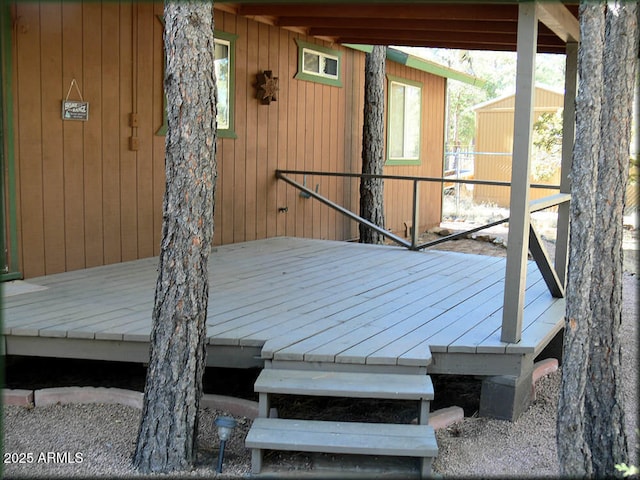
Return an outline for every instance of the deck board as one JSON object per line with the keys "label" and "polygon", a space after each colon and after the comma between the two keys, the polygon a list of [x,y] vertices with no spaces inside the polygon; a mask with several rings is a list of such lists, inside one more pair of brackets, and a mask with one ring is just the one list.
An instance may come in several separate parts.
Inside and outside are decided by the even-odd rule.
{"label": "deck board", "polygon": [[[427,366],[432,352],[441,355],[453,353],[519,355],[539,352],[561,327],[565,300],[550,297],[535,263],[529,263],[522,341],[515,345],[499,342],[504,283],[505,258],[441,251],[412,252],[402,248],[293,238],[275,238],[213,248],[211,257],[209,306],[207,318],[208,347],[214,362],[223,357],[215,352],[255,356],[241,364],[255,362],[256,351],[263,361],[317,362],[359,366]],[[158,259],[153,258],[31,279],[29,283],[47,288],[41,290],[4,297],[4,330],[9,354],[30,344],[29,355],[47,341],[53,342],[50,350],[72,355],[86,355],[88,342],[103,342],[95,350],[104,356],[111,346],[132,341],[131,348],[114,348],[112,360],[123,360],[121,351],[130,351],[133,358],[140,359],[141,343],[149,342]]]}

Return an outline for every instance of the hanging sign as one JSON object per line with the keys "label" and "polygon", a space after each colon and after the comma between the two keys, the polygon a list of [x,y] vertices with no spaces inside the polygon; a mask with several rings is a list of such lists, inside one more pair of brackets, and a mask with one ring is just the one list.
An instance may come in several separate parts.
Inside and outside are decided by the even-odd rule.
{"label": "hanging sign", "polygon": [[[89,102],[84,101],[75,78],[71,82],[66,98],[62,103],[62,120],[74,120],[87,121],[89,116]],[[80,97],[80,101],[74,100],[69,100],[69,96],[74,85]]]}

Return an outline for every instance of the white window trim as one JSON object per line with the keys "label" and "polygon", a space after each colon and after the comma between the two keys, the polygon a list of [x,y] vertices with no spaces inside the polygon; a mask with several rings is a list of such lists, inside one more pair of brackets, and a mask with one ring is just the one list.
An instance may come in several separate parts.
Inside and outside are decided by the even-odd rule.
{"label": "white window trim", "polygon": [[[338,80],[340,77],[340,60],[338,56],[330,55],[313,49],[307,48],[303,48],[303,53],[302,51],[303,58],[306,53],[318,56],[319,60],[320,72],[311,71],[304,68],[304,61],[302,66],[302,70],[305,74],[317,76],[327,78],[334,80]],[[335,75],[325,73],[325,65],[327,59],[331,59],[335,61],[337,66]]]}

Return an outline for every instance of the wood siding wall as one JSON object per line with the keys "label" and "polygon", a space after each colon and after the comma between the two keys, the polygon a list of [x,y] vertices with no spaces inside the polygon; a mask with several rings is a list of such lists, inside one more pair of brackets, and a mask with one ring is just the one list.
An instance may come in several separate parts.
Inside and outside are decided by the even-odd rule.
{"label": "wood siding wall", "polygon": [[[160,241],[164,184],[164,137],[156,134],[163,121],[163,96],[162,3],[48,1],[43,3],[19,2],[13,8],[14,126],[19,248],[22,272],[26,278],[157,255]],[[344,172],[360,172],[363,104],[364,53],[323,43],[343,52],[343,88],[293,79],[297,69],[296,36],[313,43],[318,41],[216,10],[215,29],[238,35],[235,46],[235,139],[220,137],[217,148],[218,170],[214,244],[226,244],[283,235],[343,240],[357,236],[357,225],[315,200],[302,198],[297,190],[275,179],[275,169],[301,169]],[[388,73],[424,82],[427,118],[423,130],[423,161],[420,167],[386,167],[385,174],[440,176],[442,164],[445,80],[389,62]],[[386,189],[388,228],[402,232],[404,221],[410,219],[411,186],[388,183]],[[320,177],[306,180],[322,194],[356,212],[358,208],[358,182]],[[74,77],[90,107],[89,121],[61,121],[61,104]],[[255,74],[270,69],[279,80],[278,100],[265,107],[255,99]],[[423,187],[421,224],[428,226],[440,221],[441,192],[438,184]],[[138,113],[138,127],[130,126],[131,113]],[[138,150],[130,149],[130,137],[138,138]],[[69,99],[78,98],[73,89]]]}
{"label": "wood siding wall", "polygon": [[[446,79],[413,69],[409,69],[397,63],[387,61],[387,74],[421,83],[423,88],[422,103],[423,118],[420,155],[421,165],[394,166],[385,166],[385,175],[424,176],[441,178],[443,174],[444,144],[444,130],[446,103]],[[405,235],[405,223],[410,222],[412,218],[412,210],[413,186],[411,181],[392,180],[385,183],[385,214],[386,226],[397,234]],[[420,232],[440,223],[442,210],[442,184],[433,182],[420,182],[419,210],[420,214]]]}
{"label": "wood siding wall", "polygon": [[[153,135],[163,121],[162,58],[162,25],[157,16],[162,13],[162,4],[100,2],[18,2],[14,8],[14,123],[19,243],[23,275],[29,277],[148,257],[158,253],[164,178],[164,138]],[[73,79],[77,81],[84,100],[89,102],[89,121],[61,121],[61,104]],[[130,113],[139,114],[139,128],[130,127]],[[129,147],[129,137],[138,137],[139,149],[133,152]],[[69,98],[79,99],[74,87]]]}

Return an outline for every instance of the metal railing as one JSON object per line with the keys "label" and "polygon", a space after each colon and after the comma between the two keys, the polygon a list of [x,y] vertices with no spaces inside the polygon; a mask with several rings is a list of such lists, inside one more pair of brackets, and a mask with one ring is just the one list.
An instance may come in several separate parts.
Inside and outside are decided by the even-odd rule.
{"label": "metal railing", "polygon": [[[474,233],[510,221],[508,217],[460,232],[455,233],[429,242],[419,243],[418,221],[419,217],[419,186],[421,182],[449,183],[478,185],[501,186],[510,187],[510,182],[466,179],[446,177],[436,177],[389,175],[379,175],[356,173],[326,172],[299,170],[276,170],[276,177],[304,192],[305,196],[312,197],[348,217],[370,228],[396,243],[411,250],[420,250]],[[403,238],[363,218],[344,207],[321,195],[304,184],[291,179],[288,175],[319,176],[346,178],[400,180],[412,182],[412,228],[410,242]],[[551,206],[544,202],[534,201],[531,212],[542,210]],[[559,186],[543,184],[530,184],[531,188],[559,189]],[[568,200],[563,200],[556,204],[562,203]]]}

